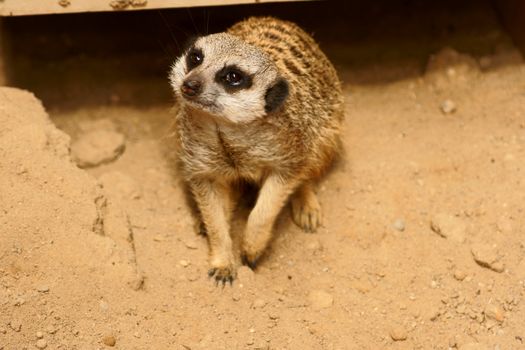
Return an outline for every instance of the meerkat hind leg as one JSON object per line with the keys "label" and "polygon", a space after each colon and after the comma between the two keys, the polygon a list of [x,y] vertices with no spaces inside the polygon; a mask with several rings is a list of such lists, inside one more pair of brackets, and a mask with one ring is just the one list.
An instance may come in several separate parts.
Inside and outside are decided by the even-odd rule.
{"label": "meerkat hind leg", "polygon": [[320,204],[314,190],[314,185],[310,182],[306,182],[298,188],[296,192],[292,195],[291,202],[292,217],[294,222],[306,232],[315,232],[322,223],[322,213]]}

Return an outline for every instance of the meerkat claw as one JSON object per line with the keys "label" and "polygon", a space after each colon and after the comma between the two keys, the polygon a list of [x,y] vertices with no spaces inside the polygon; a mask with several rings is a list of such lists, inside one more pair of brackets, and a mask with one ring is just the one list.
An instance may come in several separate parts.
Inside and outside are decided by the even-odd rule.
{"label": "meerkat claw", "polygon": [[216,286],[218,286],[221,281],[222,283],[222,284],[223,289],[225,285],[225,281],[224,278],[218,275],[216,275],[215,278]]}
{"label": "meerkat claw", "polygon": [[250,269],[255,270],[255,269],[257,265],[258,258],[253,259],[249,259],[244,253],[242,256],[242,260],[243,264],[249,267]]}
{"label": "meerkat claw", "polygon": [[233,281],[235,278],[235,270],[231,268],[212,268],[208,270],[208,274],[209,278],[214,278],[217,286],[221,281],[223,286],[228,282],[232,285],[233,285]]}

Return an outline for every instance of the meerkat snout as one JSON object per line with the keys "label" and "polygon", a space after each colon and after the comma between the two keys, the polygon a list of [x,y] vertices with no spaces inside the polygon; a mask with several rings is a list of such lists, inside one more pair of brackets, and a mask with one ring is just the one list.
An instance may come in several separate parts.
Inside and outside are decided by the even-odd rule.
{"label": "meerkat snout", "polygon": [[181,86],[181,91],[184,96],[192,98],[200,94],[202,87],[202,83],[200,80],[196,79],[186,79]]}

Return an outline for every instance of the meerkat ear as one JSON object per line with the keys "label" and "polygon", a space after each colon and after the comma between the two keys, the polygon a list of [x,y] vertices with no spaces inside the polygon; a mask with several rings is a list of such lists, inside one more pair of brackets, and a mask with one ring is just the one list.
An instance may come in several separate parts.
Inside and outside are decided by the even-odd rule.
{"label": "meerkat ear", "polygon": [[270,113],[276,111],[280,107],[281,107],[288,96],[289,92],[289,88],[288,83],[284,78],[280,78],[266,91],[265,98],[265,109],[266,113]]}

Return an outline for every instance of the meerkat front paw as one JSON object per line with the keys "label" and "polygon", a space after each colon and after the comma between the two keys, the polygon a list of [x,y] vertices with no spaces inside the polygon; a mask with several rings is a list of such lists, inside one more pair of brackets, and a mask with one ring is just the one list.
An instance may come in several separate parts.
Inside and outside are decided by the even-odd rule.
{"label": "meerkat front paw", "polygon": [[245,234],[245,235],[242,247],[242,252],[241,256],[243,264],[248,265],[251,269],[255,269],[256,266],[266,247],[266,242],[259,239],[261,236],[266,236],[268,235],[255,234],[253,232]]}
{"label": "meerkat front paw", "polygon": [[246,265],[253,270],[256,268],[258,260],[260,256],[260,254],[261,253],[244,251],[241,256],[242,262],[245,266]]}
{"label": "meerkat front paw", "polygon": [[316,195],[311,191],[306,192],[301,191],[294,195],[291,201],[292,217],[294,222],[306,232],[315,232],[322,223],[322,214],[321,207]]}
{"label": "meerkat front paw", "polygon": [[236,271],[237,267],[233,256],[227,254],[220,256],[216,255],[210,259],[210,268],[208,272],[208,276],[215,279],[217,283],[222,282],[224,286],[227,282],[232,283],[236,276]]}

